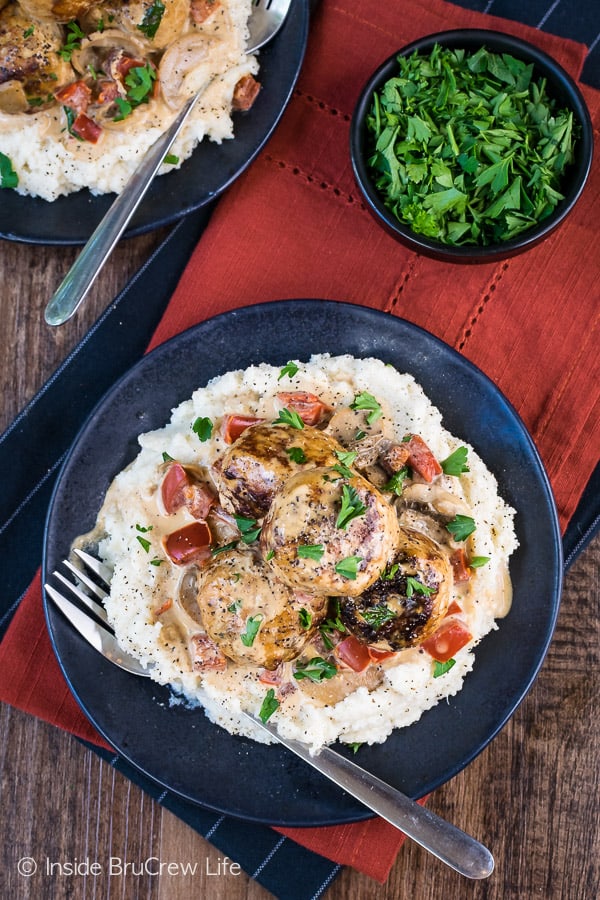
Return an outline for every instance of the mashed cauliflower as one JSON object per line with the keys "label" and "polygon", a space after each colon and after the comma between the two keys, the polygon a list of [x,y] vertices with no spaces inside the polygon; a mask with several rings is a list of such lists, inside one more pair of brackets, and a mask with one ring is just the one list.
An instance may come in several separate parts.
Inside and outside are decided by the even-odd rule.
{"label": "mashed cauliflower", "polygon": [[[321,355],[280,368],[264,364],[219,376],[174,409],[168,425],[139,437],[141,450],[133,463],[116,477],[107,494],[94,532],[78,540],[79,546],[93,544],[114,572],[106,611],[123,648],[143,662],[152,678],[204,709],[211,720],[227,730],[263,741],[269,738],[239,713],[244,710],[268,719],[283,736],[307,742],[313,751],[334,741],[375,743],[384,741],[392,730],[416,722],[425,710],[458,692],[475,662],[474,648],[509,610],[511,598],[508,561],[517,544],[513,511],[499,496],[496,480],[472,448],[443,427],[441,416],[412,377],[376,359]],[[346,486],[346,497],[353,498],[353,523],[339,525],[348,541],[368,512],[348,486],[364,477],[397,518],[401,532],[437,548],[433,554],[423,550],[420,570],[409,551],[399,569],[389,551],[376,577],[380,594],[357,615],[357,598],[327,597],[327,580],[320,593],[315,559],[325,559],[323,543],[306,541],[308,559],[293,559],[294,577],[286,587],[286,569],[277,567],[279,548],[265,539],[271,506],[264,515],[235,517],[236,492],[220,494],[225,472],[241,461],[237,449],[260,424],[287,420],[295,408],[310,416],[297,398],[315,397],[323,403],[312,431],[334,435],[345,450],[337,455],[324,480]],[[268,642],[269,607],[248,607],[249,560],[268,570],[267,595],[274,597],[273,583],[292,593],[276,614],[282,616],[299,597],[301,626],[278,623]],[[391,458],[416,434],[446,470],[430,476],[413,455],[405,465],[389,468]],[[187,556],[169,538],[190,526],[210,528],[209,546]],[[423,632],[390,631],[388,626],[417,599],[426,607]],[[450,621],[468,637],[445,662],[435,646],[439,629]],[[200,479],[184,485],[184,501],[163,488],[168,470],[177,464]],[[362,533],[345,574],[349,584],[366,563],[361,554]],[[222,608],[209,573],[218,571],[228,577]],[[451,573],[440,581],[429,564],[436,554]],[[364,650],[370,644],[368,663],[356,663],[347,648]],[[204,499],[208,488],[217,497],[208,510],[191,508]],[[299,512],[312,527],[317,516],[314,502]],[[231,415],[250,417],[237,430],[230,434]],[[242,480],[257,460],[242,454]],[[351,439],[338,424],[349,415],[353,418]],[[425,601],[445,596],[435,614]],[[285,450],[288,457],[302,460],[297,447]],[[218,614],[220,630],[208,628],[212,616]],[[273,473],[268,452],[260,463]],[[271,489],[280,497],[287,481]],[[299,591],[298,572],[308,575]],[[394,607],[399,592],[406,608]],[[310,448],[303,459],[310,469]],[[384,594],[393,582],[396,593]],[[274,531],[286,531],[283,520]],[[461,534],[454,525],[468,526]]]}

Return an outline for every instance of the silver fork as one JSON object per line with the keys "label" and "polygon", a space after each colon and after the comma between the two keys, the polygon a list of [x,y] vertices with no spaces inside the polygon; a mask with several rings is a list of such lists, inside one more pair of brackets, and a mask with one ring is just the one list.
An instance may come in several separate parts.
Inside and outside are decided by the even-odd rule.
{"label": "silver fork", "polygon": [[[150,148],[122,191],[102,219],[46,307],[44,320],[50,325],[61,325],[72,316],[87,295],[95,280],[142,200],[169,150],[198,100],[210,85],[210,80],[188,100],[169,128]],[[278,33],[291,7],[292,0],[253,0],[252,9],[248,22],[249,36],[246,52],[251,54],[264,46]]]}
{"label": "silver fork", "polygon": [[[470,879],[484,879],[493,872],[494,860],[489,850],[473,838],[329,747],[324,747],[314,756],[302,742],[282,738],[272,724],[266,723],[248,713],[243,713],[247,718],[363,804],[396,827],[443,862]],[[92,573],[92,577],[68,560],[63,563],[75,580],[71,580],[58,571],[53,571],[53,576],[78,603],[74,602],[50,584],[44,584],[47,594],[85,640],[114,664],[133,674],[149,677],[149,672],[139,662],[121,649],[109,624],[102,604],[110,588],[111,570],[88,552],[77,549],[73,552],[82,564]]]}

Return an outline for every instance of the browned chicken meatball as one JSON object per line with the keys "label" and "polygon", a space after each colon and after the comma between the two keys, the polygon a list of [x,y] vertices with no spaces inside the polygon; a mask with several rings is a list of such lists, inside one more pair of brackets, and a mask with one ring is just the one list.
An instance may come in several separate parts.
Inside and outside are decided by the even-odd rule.
{"label": "browned chicken meatball", "polygon": [[348,629],[366,643],[383,650],[398,651],[418,644],[436,629],[447,611],[452,583],[452,570],[447,556],[436,542],[421,532],[408,528],[400,528],[399,548],[395,558],[384,574],[359,597],[345,597],[340,600],[341,617]]}
{"label": "browned chicken meatball", "polygon": [[24,15],[16,3],[12,3],[0,11],[0,85],[14,80],[22,85],[26,97],[30,98],[42,103],[61,85],[72,77],[72,71],[69,65],[58,56],[63,40],[59,25],[45,21],[33,22]]}
{"label": "browned chicken meatball", "polygon": [[265,515],[275,494],[290,476],[309,467],[333,465],[337,462],[336,451],[342,452],[342,447],[332,438],[313,427],[295,428],[284,424],[278,425],[260,423],[248,427],[226,452],[215,467],[215,477],[223,506],[229,511],[239,515],[258,519]]}
{"label": "browned chicken meatball", "polygon": [[259,556],[250,551],[229,550],[215,557],[211,563],[199,571],[197,601],[205,630],[225,656],[237,663],[262,666],[274,670],[280,662],[295,658],[325,616],[328,600],[289,587],[276,579],[272,572]]}
{"label": "browned chicken meatball", "polygon": [[343,478],[334,468],[318,467],[301,472],[289,478],[274,498],[263,524],[261,536],[261,549],[276,574],[289,585],[328,595],[358,595],[374,582],[396,552],[399,528],[396,513],[380,492],[359,474],[351,474]]}

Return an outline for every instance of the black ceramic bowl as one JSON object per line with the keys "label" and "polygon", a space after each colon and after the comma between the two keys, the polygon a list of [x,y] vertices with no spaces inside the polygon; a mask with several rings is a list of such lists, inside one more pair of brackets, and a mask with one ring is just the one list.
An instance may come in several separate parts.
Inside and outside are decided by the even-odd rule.
{"label": "black ceramic bowl", "polygon": [[[518,254],[541,242],[564,221],[577,201],[585,185],[591,165],[593,152],[592,124],[584,99],[574,81],[556,61],[533,45],[507,34],[486,30],[454,30],[429,35],[407,45],[387,59],[372,75],[362,90],[351,124],[351,157],[355,177],[370,211],[390,234],[416,251],[442,260],[461,263],[489,262]],[[499,243],[454,245],[446,244],[413,231],[409,225],[403,223],[385,205],[382,196],[373,183],[368,164],[372,151],[371,139],[366,126],[366,119],[372,105],[374,93],[399,72],[398,56],[408,57],[416,51],[426,57],[436,44],[452,49],[460,48],[472,53],[483,47],[495,54],[508,54],[534,66],[532,81],[545,77],[547,84],[547,94],[556,101],[557,109],[568,108],[573,111],[578,133],[575,148],[575,161],[564,171],[559,190],[565,196],[547,217],[518,235]]]}

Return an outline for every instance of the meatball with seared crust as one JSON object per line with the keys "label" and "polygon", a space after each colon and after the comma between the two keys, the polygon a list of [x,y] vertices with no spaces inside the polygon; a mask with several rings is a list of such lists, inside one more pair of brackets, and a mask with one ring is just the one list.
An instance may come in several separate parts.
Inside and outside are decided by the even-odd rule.
{"label": "meatball with seared crust", "polygon": [[336,440],[313,427],[294,428],[288,425],[260,423],[246,428],[237,440],[228,449],[215,467],[214,474],[223,506],[230,512],[243,516],[258,519],[265,515],[275,494],[290,476],[309,467],[333,465],[338,461],[335,453],[343,450]]}
{"label": "meatball with seared crust", "polygon": [[45,21],[32,22],[22,11],[18,4],[12,2],[0,11],[0,85],[15,81],[22,88],[24,96],[41,104],[45,103],[57,88],[71,79],[73,74],[70,65],[61,58],[59,52],[63,44],[63,37],[59,26],[53,22]]}
{"label": "meatball with seared crust", "polygon": [[382,494],[360,475],[348,470],[347,476],[340,476],[338,469],[330,467],[317,467],[300,472],[288,479],[275,496],[263,524],[260,549],[277,576],[290,585],[330,596],[359,594],[374,582],[396,552],[399,528],[395,511]]}
{"label": "meatball with seared crust", "polygon": [[411,528],[400,528],[399,550],[392,563],[377,581],[358,597],[347,596],[340,599],[341,618],[349,630],[366,643],[382,650],[396,651],[417,645],[432,633],[439,625],[447,610],[453,581],[452,571],[447,555],[436,542],[423,533]]}
{"label": "meatball with seared crust", "polygon": [[203,625],[208,635],[227,658],[237,663],[262,666],[272,670],[280,663],[297,656],[325,616],[328,599],[294,589],[278,581],[259,555],[249,550],[228,550],[213,558],[212,562],[199,570],[197,600]]}

